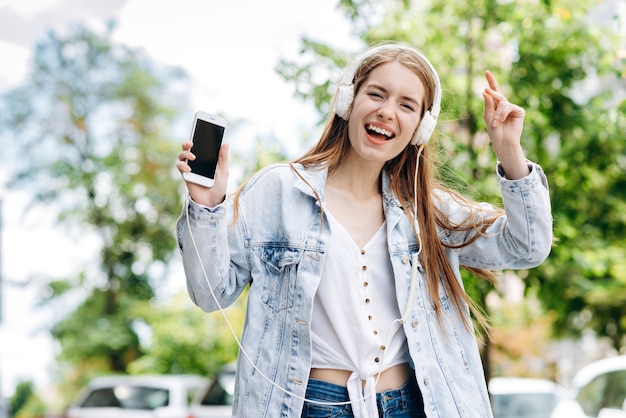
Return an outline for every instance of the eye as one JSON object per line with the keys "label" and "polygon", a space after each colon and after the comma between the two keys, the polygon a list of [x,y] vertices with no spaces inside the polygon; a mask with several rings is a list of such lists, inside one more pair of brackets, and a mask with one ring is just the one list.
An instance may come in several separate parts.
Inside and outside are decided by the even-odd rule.
{"label": "eye", "polygon": [[368,96],[375,98],[382,99],[383,97],[380,93],[374,92],[367,92]]}
{"label": "eye", "polygon": [[406,103],[401,104],[401,106],[412,112],[415,112],[415,108],[414,105]]}

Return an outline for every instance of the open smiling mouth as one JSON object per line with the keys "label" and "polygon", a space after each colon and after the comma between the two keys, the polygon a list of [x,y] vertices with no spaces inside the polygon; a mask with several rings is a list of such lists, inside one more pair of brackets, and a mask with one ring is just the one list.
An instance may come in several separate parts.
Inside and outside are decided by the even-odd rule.
{"label": "open smiling mouth", "polygon": [[396,136],[393,133],[383,128],[371,124],[367,124],[365,127],[369,135],[380,139],[387,140],[393,139]]}

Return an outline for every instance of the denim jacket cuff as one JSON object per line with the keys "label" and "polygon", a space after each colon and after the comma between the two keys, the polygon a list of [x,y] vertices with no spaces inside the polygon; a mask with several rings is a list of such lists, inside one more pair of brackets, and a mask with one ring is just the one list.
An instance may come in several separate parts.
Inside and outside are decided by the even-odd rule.
{"label": "denim jacket cuff", "polygon": [[226,210],[226,202],[223,202],[213,208],[197,203],[189,196],[187,197],[188,205],[188,209],[191,219],[195,220],[212,219],[220,218],[225,216]]}
{"label": "denim jacket cuff", "polygon": [[497,163],[496,170],[502,190],[507,190],[513,193],[520,193],[534,189],[539,184],[543,185],[548,190],[548,184],[547,179],[540,165],[531,161],[527,160],[528,167],[530,171],[529,175],[523,178],[515,180],[510,180],[506,178],[504,171],[500,163]]}

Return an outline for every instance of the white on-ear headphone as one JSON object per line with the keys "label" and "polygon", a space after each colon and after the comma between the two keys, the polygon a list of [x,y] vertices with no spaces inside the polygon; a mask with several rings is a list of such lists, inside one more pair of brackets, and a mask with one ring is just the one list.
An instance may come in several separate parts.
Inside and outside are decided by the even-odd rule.
{"label": "white on-ear headphone", "polygon": [[396,44],[388,44],[375,47],[367,51],[350,66],[342,78],[335,100],[334,111],[339,117],[347,121],[350,113],[351,106],[354,96],[354,77],[356,72],[364,60],[382,51],[389,50],[406,50],[415,53],[425,61],[431,71],[435,84],[435,89],[432,107],[426,111],[415,134],[411,140],[411,144],[416,145],[425,145],[429,140],[435,130],[440,110],[442,91],[440,81],[437,72],[427,58],[419,51],[413,48],[407,46]]}

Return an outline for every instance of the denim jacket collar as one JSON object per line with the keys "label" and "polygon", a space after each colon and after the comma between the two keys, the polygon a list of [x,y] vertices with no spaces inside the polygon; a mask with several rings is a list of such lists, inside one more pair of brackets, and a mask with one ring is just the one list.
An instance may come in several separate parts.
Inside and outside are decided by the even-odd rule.
{"label": "denim jacket collar", "polygon": [[[300,164],[293,165],[297,170],[299,175],[294,185],[294,187],[317,201],[315,194],[316,192],[324,203],[325,201],[325,186],[328,175],[328,169],[327,165],[321,165],[317,167],[306,169]],[[385,216],[389,226],[392,226],[396,224],[403,214],[403,210],[398,199],[394,192],[390,189],[391,177],[387,170],[382,170],[382,193]],[[315,193],[311,188],[315,189]]]}

